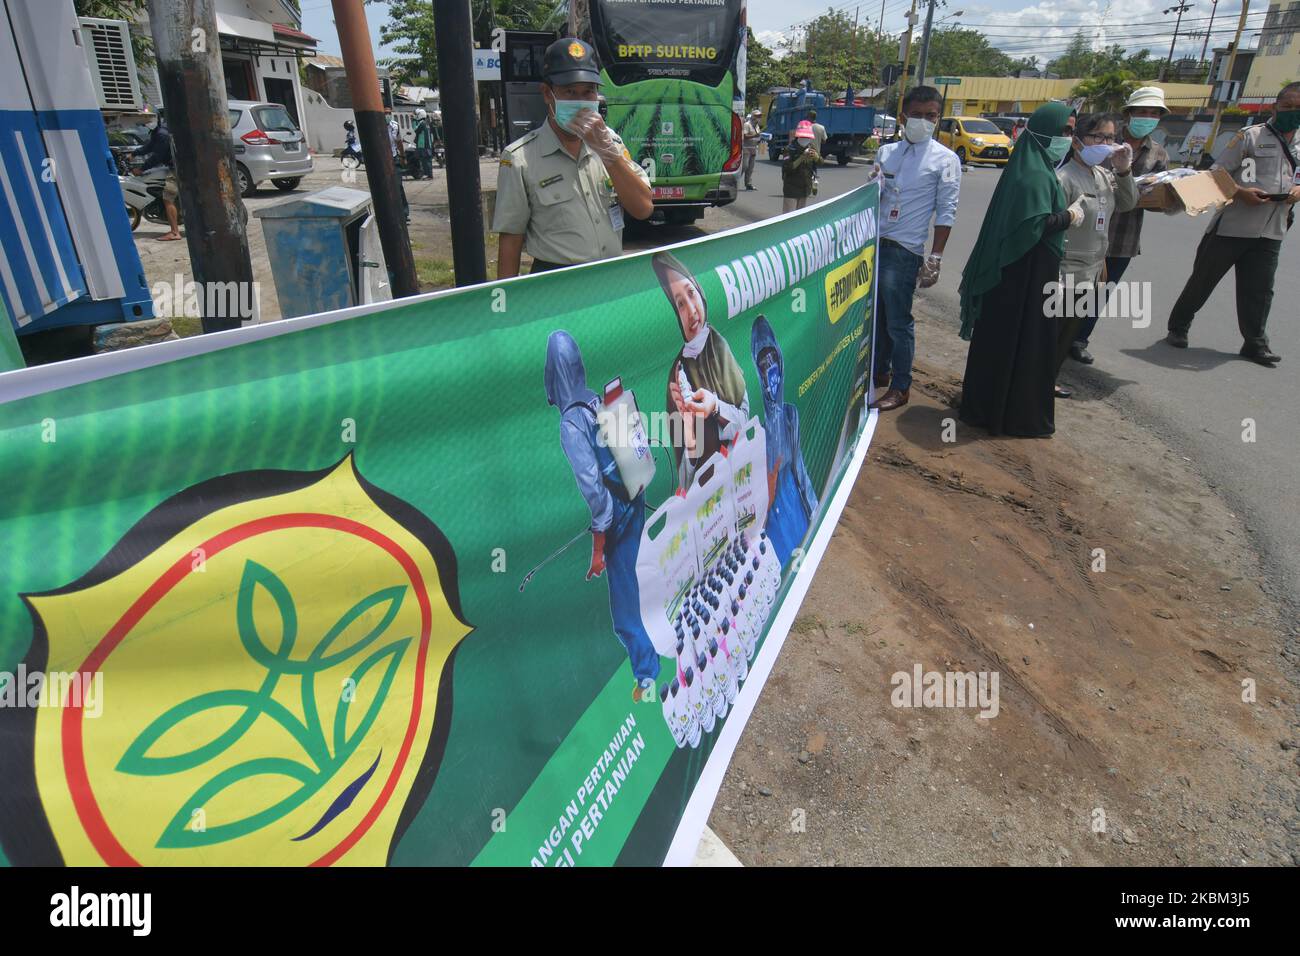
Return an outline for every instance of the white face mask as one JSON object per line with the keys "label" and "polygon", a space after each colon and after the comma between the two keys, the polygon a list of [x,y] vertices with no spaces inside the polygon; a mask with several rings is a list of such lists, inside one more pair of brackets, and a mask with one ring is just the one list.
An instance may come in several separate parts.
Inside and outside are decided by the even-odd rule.
{"label": "white face mask", "polygon": [[706,324],[698,334],[690,340],[685,343],[682,350],[683,355],[688,358],[697,358],[702,351],[707,341],[710,331],[710,327]]}
{"label": "white face mask", "polygon": [[1084,163],[1090,166],[1094,166],[1106,160],[1116,148],[1113,144],[1094,144],[1092,145],[1084,146],[1080,152],[1080,156]]}
{"label": "white face mask", "polygon": [[905,124],[905,136],[911,143],[920,143],[932,136],[935,128],[935,124],[922,118],[914,117],[908,117]]}

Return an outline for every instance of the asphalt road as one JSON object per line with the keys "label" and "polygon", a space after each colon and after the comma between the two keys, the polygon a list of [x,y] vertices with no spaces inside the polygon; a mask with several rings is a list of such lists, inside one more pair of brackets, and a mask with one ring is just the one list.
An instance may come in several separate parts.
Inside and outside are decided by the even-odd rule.
{"label": "asphalt road", "polygon": [[[1090,368],[1068,361],[1061,380],[1077,387],[1075,401],[1111,400],[1153,430],[1207,478],[1245,520],[1280,595],[1300,605],[1300,390],[1296,373],[1300,361],[1300,236],[1291,236],[1283,245],[1269,327],[1272,349],[1284,356],[1281,365],[1270,370],[1238,357],[1241,341],[1235,320],[1234,279],[1226,276],[1191,329],[1191,348],[1179,351],[1162,343],[1168,313],[1190,272],[1195,249],[1209,219],[1148,213],[1143,227],[1142,252],[1123,278],[1138,283],[1149,305],[1148,326],[1139,319],[1103,318],[1090,346],[1097,363]],[[1001,172],[990,167],[973,167],[964,174],[958,220],[946,250],[940,283],[917,300],[928,314],[948,317],[955,329],[960,275]],[[779,214],[781,208],[779,168],[761,158],[755,167],[755,191],[743,191],[735,204],[709,213],[702,225],[707,232]],[[819,198],[834,196],[864,182],[863,166],[821,168]],[[698,229],[680,229],[658,241],[673,241],[699,233]],[[1248,439],[1249,418],[1254,424],[1254,442]]]}

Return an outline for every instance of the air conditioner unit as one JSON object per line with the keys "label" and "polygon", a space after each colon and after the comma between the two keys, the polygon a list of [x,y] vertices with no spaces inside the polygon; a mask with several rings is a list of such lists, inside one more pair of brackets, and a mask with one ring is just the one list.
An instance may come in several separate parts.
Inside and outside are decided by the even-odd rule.
{"label": "air conditioner unit", "polygon": [[101,110],[136,112],[141,109],[140,88],[131,43],[129,25],[126,21],[79,17],[83,51],[86,55]]}

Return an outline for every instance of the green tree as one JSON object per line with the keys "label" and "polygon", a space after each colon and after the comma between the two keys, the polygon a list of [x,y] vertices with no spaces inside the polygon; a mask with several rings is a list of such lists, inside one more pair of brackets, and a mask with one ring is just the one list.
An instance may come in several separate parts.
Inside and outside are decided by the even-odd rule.
{"label": "green tree", "polygon": [[746,94],[747,104],[750,108],[758,106],[758,97],[774,86],[787,85],[787,80],[780,61],[775,58],[772,51],[755,38],[752,29],[747,28]]}
{"label": "green tree", "polygon": [[1123,68],[1134,75],[1138,80],[1154,80],[1158,78],[1161,62],[1159,57],[1153,57],[1149,50],[1143,49],[1129,56],[1124,60]]}
{"label": "green tree", "polygon": [[[365,0],[370,4],[386,2],[388,19],[381,25],[379,35],[380,44],[390,49],[392,53],[379,61],[391,71],[396,82],[404,84],[415,84],[418,79],[430,80],[438,76],[435,29],[432,4],[427,0]],[[493,30],[498,27],[509,29],[543,29],[559,25],[559,7],[547,0],[490,0],[472,7],[473,36],[477,46],[490,47]]]}
{"label": "green tree", "polygon": [[875,33],[860,21],[855,28],[854,18],[840,11],[829,10],[808,25],[804,51],[791,51],[778,60],[783,78],[777,85],[795,85],[807,77],[815,88],[834,94],[843,92],[851,85],[856,91],[878,76],[878,65],[872,70],[876,47]]}
{"label": "green tree", "polygon": [[1085,98],[1087,110],[1091,112],[1105,112],[1119,110],[1138,85],[1137,79],[1132,73],[1122,70],[1116,70],[1096,76],[1089,77],[1076,84],[1072,90],[1071,96]]}
{"label": "green tree", "polygon": [[927,64],[927,73],[931,75],[980,76],[1006,76],[1014,71],[1017,62],[990,44],[983,34],[975,30],[952,27],[945,29],[939,29],[932,32]]}
{"label": "green tree", "polygon": [[76,14],[80,17],[86,17],[127,21],[130,26],[130,34],[133,55],[137,66],[152,66],[155,61],[152,38],[148,31],[137,22],[146,11],[147,0],[75,0],[74,7]]}
{"label": "green tree", "polygon": [[1092,50],[1090,40],[1080,29],[1073,38],[1062,55],[1048,62],[1048,70],[1062,77],[1087,77],[1092,75],[1097,54]]}
{"label": "green tree", "polygon": [[[395,83],[405,84],[418,75],[437,76],[437,57],[432,4],[424,0],[387,0],[388,18],[380,27],[379,40],[381,45],[389,48],[393,52],[380,59],[380,64],[390,70]],[[365,0],[372,5],[382,0]]]}

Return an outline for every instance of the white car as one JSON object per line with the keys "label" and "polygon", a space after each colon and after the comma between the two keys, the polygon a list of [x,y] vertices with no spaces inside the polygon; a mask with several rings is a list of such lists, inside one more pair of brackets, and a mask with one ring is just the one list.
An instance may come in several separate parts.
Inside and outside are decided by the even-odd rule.
{"label": "white car", "polygon": [[314,165],[305,137],[283,105],[266,102],[231,100],[228,104],[238,184],[241,196],[250,196],[260,183],[270,180],[280,191],[289,191],[297,187],[303,177],[313,171]]}

